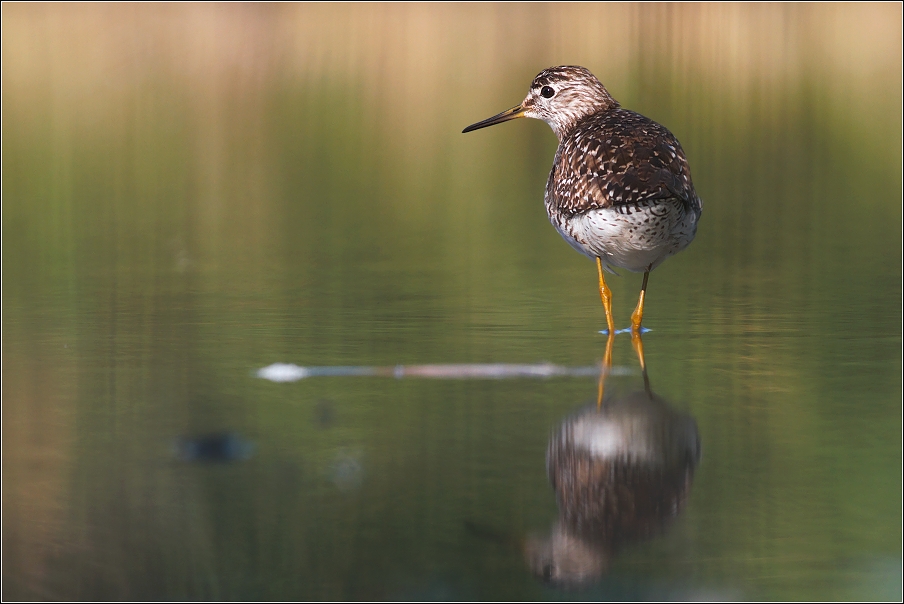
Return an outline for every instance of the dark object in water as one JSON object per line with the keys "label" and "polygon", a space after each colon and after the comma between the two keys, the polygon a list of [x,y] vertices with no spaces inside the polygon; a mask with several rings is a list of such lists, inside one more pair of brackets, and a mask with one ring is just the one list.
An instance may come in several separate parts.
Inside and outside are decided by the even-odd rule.
{"label": "dark object in water", "polygon": [[323,399],[317,402],[314,410],[316,424],[322,429],[327,429],[332,427],[336,421],[336,412],[334,403],[332,401]]}
{"label": "dark object in water", "polygon": [[220,463],[247,460],[254,454],[255,444],[234,432],[225,432],[223,433],[215,433],[193,437],[184,437],[177,440],[174,446],[176,455],[181,461],[192,462]]}

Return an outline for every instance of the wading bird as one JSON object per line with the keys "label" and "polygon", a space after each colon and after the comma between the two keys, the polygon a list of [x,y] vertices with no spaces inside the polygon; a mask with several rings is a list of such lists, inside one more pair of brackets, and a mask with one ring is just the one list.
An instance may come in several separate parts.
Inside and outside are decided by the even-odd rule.
{"label": "wading bird", "polygon": [[603,269],[613,272],[616,267],[644,273],[643,284],[631,321],[632,333],[640,333],[649,272],[670,256],[684,249],[694,239],[703,204],[694,190],[687,161],[679,142],[665,127],[639,114],[621,108],[595,76],[585,68],[577,66],[559,66],[544,70],[534,78],[527,96],[520,105],[465,128],[464,133],[526,116],[547,121],[560,141],[545,190],[545,204],[550,221],[568,243],[578,251],[596,260],[601,300],[605,310],[609,335],[614,333],[610,290],[605,281]]}

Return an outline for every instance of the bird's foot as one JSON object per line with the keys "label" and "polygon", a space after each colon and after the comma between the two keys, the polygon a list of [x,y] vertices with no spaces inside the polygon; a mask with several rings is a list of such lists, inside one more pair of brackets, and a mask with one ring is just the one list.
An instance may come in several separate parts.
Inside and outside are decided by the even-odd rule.
{"label": "bird's foot", "polygon": [[626,328],[617,332],[618,333],[634,333],[643,334],[652,330],[642,326],[638,328],[630,327],[632,328]]}
{"label": "bird's foot", "polygon": [[[614,335],[626,333],[634,333],[634,332],[642,334],[649,332],[651,329],[644,327],[640,327],[640,329],[635,331],[633,327],[628,327],[623,329],[618,329],[614,331]],[[604,329],[597,333],[604,335],[609,335],[609,329]]]}

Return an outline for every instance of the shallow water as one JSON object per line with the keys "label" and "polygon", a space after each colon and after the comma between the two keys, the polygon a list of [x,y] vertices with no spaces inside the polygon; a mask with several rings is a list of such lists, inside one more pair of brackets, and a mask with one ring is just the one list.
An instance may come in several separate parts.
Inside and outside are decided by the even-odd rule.
{"label": "shallow water", "polygon": [[[901,6],[605,6],[592,8],[508,6],[48,7],[4,4],[3,11],[3,593],[4,599],[895,599],[901,597]],[[553,534],[562,513],[547,474],[547,447],[562,425],[598,400],[597,369],[606,347],[594,266],[564,243],[547,221],[541,198],[556,142],[547,125],[528,119],[461,136],[462,127],[519,103],[536,71],[561,62],[587,65],[623,105],[665,123],[685,148],[704,210],[695,242],[650,275],[643,342],[649,387],[668,412],[695,424],[701,452],[678,489],[628,492],[639,501],[680,500],[666,520],[587,547],[598,569],[588,581],[556,583],[532,572],[530,548]],[[320,375],[274,383],[256,374],[276,362],[308,367],[426,367],[435,375]],[[629,335],[618,335],[605,401],[630,401],[645,385]],[[641,283],[639,274],[611,278],[617,327],[625,327]],[[487,374],[486,365],[546,366],[570,369],[562,375]]]}

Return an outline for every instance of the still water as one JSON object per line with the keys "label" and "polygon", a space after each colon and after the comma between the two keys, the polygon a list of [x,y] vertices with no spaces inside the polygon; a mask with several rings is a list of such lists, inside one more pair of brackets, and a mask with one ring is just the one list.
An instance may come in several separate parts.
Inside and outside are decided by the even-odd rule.
{"label": "still water", "polygon": [[[901,5],[761,6],[39,6],[3,4],[2,189],[3,598],[8,599],[900,599],[902,555]],[[545,123],[524,120],[463,136],[462,127],[520,102],[536,72],[555,64],[585,64],[623,105],[667,125],[684,146],[704,211],[695,243],[651,273],[644,322],[644,373],[630,335],[616,335],[601,401],[599,375],[607,344],[593,265],[566,245],[547,221],[541,197],[557,141]],[[641,276],[611,278],[617,327],[627,326]],[[282,382],[261,369],[295,367]]]}

